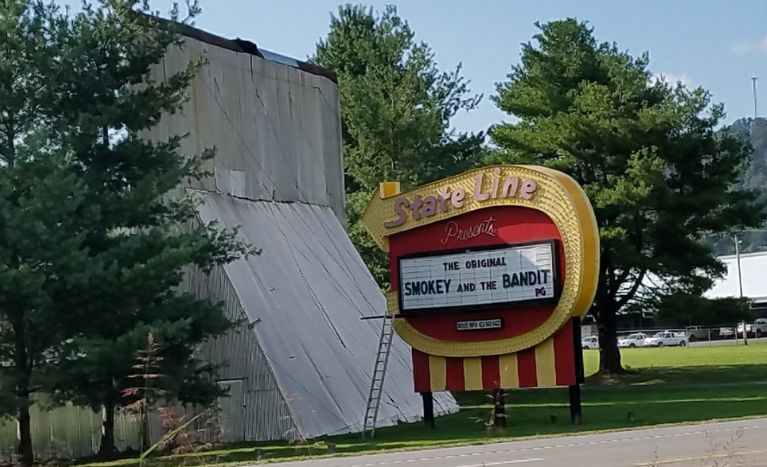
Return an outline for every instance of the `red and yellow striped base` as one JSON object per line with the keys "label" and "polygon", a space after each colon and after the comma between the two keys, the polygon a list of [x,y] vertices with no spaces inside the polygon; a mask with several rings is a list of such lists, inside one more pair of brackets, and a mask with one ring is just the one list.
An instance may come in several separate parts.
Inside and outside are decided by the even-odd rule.
{"label": "red and yellow striped base", "polygon": [[576,376],[572,321],[568,321],[554,336],[535,347],[511,354],[470,358],[456,358],[431,355],[412,349],[415,392],[461,391],[565,386],[576,384]]}

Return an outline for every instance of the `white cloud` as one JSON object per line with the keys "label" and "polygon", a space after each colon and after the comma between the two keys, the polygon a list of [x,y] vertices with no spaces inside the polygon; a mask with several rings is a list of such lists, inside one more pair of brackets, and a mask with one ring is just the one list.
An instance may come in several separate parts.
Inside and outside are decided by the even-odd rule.
{"label": "white cloud", "polygon": [[669,84],[674,85],[680,81],[684,86],[689,87],[693,86],[693,81],[691,77],[684,73],[680,74],[668,73],[664,73],[662,72],[654,74],[650,79],[650,83],[654,83],[658,81],[664,81]]}
{"label": "white cloud", "polygon": [[746,40],[735,42],[732,46],[732,50],[737,54],[741,55],[756,54],[767,55],[767,33],[762,38],[750,40]]}

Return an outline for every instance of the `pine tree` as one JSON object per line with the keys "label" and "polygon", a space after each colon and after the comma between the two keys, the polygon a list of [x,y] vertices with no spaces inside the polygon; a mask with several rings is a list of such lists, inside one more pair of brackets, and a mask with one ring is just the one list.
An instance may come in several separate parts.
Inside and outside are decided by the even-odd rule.
{"label": "pine tree", "polygon": [[[709,92],[652,79],[647,54],[636,59],[613,44],[597,42],[590,27],[571,18],[540,25],[532,43],[523,44],[520,64],[513,67],[507,81],[499,84],[494,100],[500,109],[518,118],[517,122],[498,125],[491,130],[492,140],[502,149],[492,156],[493,161],[540,164],[567,172],[583,186],[594,207],[601,235],[600,285],[591,312],[598,322],[600,346],[600,371],[610,374],[622,371],[616,333],[616,313],[631,304],[642,308],[642,300],[658,300],[656,295],[685,293],[699,296],[724,269],[700,238],[711,232],[724,231],[735,226],[757,226],[762,218],[753,192],[732,190],[749,155],[747,147],[737,138],[726,132],[716,134],[724,115],[722,106],[711,102]],[[647,287],[647,276],[665,284],[662,288]]]}
{"label": "pine tree", "polygon": [[62,352],[68,334],[66,328],[70,323],[83,322],[86,318],[79,309],[70,309],[66,306],[74,295],[86,292],[90,280],[85,269],[91,266],[84,233],[79,221],[89,215],[90,208],[87,204],[86,188],[68,170],[61,154],[57,152],[38,157],[43,152],[28,140],[33,136],[19,137],[13,149],[5,147],[1,150],[5,166],[0,169],[0,362],[0,377],[12,392],[3,394],[4,409],[15,415],[19,425],[20,440],[17,451],[21,465],[32,465],[32,455],[30,409],[33,393],[44,387],[40,376],[52,371],[56,357]]}
{"label": "pine tree", "polygon": [[51,133],[46,124],[46,113],[53,97],[47,85],[56,72],[57,45],[50,41],[49,34],[57,28],[55,7],[19,0],[0,2],[0,72],[0,362],[0,378],[4,391],[2,408],[17,418],[19,429],[18,460],[23,466],[33,463],[30,417],[31,396],[41,385],[39,375],[47,372],[62,349],[67,333],[58,323],[85,319],[77,309],[67,309],[70,297],[87,291],[88,273],[84,271],[89,263],[85,232],[80,222],[89,222],[97,216],[97,211],[88,205],[87,187],[69,168],[69,154],[59,145],[51,142]]}
{"label": "pine tree", "polygon": [[388,282],[388,264],[382,251],[376,247],[359,220],[380,181],[398,181],[408,188],[466,170],[479,162],[483,135],[452,132],[449,121],[461,110],[471,110],[477,106],[481,97],[470,94],[468,83],[462,75],[460,65],[450,72],[439,71],[433,53],[426,44],[417,42],[408,23],[398,16],[395,6],[388,6],[380,15],[365,7],[346,5],[339,8],[337,16],[332,17],[328,36],[317,44],[314,62],[336,71],[339,83],[346,178],[348,229],[350,237],[379,284],[385,286]]}
{"label": "pine tree", "polygon": [[128,385],[134,354],[150,330],[162,349],[163,373],[169,375],[164,390],[168,398],[205,403],[221,394],[210,375],[215,371],[197,357],[196,345],[232,326],[220,307],[178,289],[184,274],[190,267],[204,272],[250,252],[232,233],[197,221],[194,195],[177,189],[186,179],[203,176],[199,164],[212,154],[180,154],[178,138],[153,143],[141,137],[166,113],[178,111],[187,97],[187,87],[203,62],[193,62],[184,70],[157,83],[149,80],[151,67],[159,62],[169,47],[183,46],[178,31],[200,11],[195,4],[188,4],[188,17],[180,19],[178,9],[170,13],[175,22],[161,21],[138,0],[111,0],[85,6],[75,17],[41,1],[14,0],[0,3],[0,29],[7,39],[0,44],[0,215],[0,293],[0,353],[14,365],[1,367],[13,383],[15,399],[11,406],[20,423],[20,460],[25,466],[33,463],[29,421],[30,394],[36,390],[54,391],[58,399],[105,408],[106,415],[101,450],[106,455],[114,450],[114,408],[131,402],[120,395]]}

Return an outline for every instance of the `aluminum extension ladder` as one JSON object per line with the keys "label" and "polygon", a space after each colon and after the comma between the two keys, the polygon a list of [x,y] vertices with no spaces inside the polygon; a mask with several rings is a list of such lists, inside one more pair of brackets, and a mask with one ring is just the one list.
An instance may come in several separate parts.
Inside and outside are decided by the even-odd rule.
{"label": "aluminum extension ladder", "polygon": [[363,426],[362,437],[364,438],[369,430],[371,439],[374,435],[376,422],[383,390],[383,386],[394,332],[391,319],[387,314],[383,319],[377,354],[371,382]]}

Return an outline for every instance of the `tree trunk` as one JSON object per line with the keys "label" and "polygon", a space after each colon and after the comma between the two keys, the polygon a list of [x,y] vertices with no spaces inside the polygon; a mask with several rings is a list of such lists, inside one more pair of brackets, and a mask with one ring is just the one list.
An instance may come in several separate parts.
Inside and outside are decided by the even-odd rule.
{"label": "tree trunk", "polygon": [[140,438],[140,450],[143,454],[151,445],[151,442],[149,430],[149,417],[147,412],[144,412],[148,409],[144,408],[141,415]]}
{"label": "tree trunk", "polygon": [[116,451],[115,446],[115,438],[114,434],[115,428],[115,404],[111,397],[109,397],[104,401],[103,412],[102,433],[99,450],[99,456],[107,458],[113,457]]}
{"label": "tree trunk", "polygon": [[600,306],[598,324],[600,354],[599,373],[605,375],[611,375],[625,373],[621,363],[621,357],[617,340],[617,323],[615,310],[610,305],[604,307]]}
{"label": "tree trunk", "polygon": [[14,361],[16,368],[15,392],[18,402],[16,409],[19,437],[17,447],[18,463],[23,466],[32,466],[34,462],[34,455],[31,434],[30,397],[31,364],[28,358],[24,324],[18,320],[10,320],[14,331]]}
{"label": "tree trunk", "polygon": [[18,461],[21,466],[33,466],[34,458],[31,435],[31,422],[29,410],[30,405],[29,398],[29,394],[19,396],[19,403],[17,411],[17,416],[19,432],[19,438],[17,448]]}

